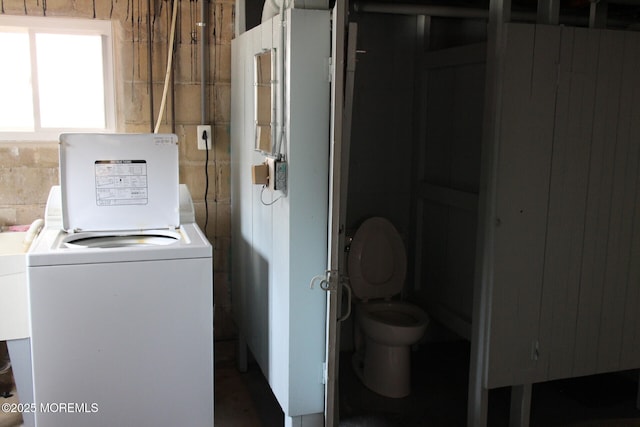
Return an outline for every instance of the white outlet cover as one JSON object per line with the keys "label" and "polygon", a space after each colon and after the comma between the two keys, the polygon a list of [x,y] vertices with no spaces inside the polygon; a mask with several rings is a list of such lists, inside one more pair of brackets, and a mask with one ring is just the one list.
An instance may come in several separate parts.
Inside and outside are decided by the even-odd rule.
{"label": "white outlet cover", "polygon": [[[197,125],[197,132],[198,150],[202,150],[211,149],[212,144],[212,140],[211,125]],[[207,139],[206,144],[202,134],[206,131],[207,133]]]}

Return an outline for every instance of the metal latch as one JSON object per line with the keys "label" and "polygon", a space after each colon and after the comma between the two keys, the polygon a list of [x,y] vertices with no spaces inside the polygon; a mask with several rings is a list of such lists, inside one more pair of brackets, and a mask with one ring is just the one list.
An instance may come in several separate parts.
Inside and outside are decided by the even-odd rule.
{"label": "metal latch", "polygon": [[316,282],[323,291],[337,291],[343,288],[347,291],[347,303],[346,301],[347,311],[343,316],[337,319],[338,323],[347,319],[351,313],[351,305],[352,291],[350,286],[347,282],[349,277],[340,276],[337,270],[327,270],[324,275],[318,275],[312,278],[310,283],[310,287],[312,290]]}
{"label": "metal latch", "polygon": [[334,279],[339,275],[337,270],[328,270],[322,275],[318,275],[313,277],[310,284],[310,288],[313,289],[314,285],[318,282],[320,288],[325,291],[337,290],[337,283],[338,281]]}

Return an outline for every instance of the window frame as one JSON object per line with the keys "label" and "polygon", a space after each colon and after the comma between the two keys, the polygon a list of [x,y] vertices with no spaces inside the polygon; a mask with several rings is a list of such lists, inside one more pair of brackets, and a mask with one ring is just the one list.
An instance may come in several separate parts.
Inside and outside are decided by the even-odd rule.
{"label": "window frame", "polygon": [[[98,132],[111,133],[116,131],[116,101],[114,75],[114,58],[112,22],[108,20],[77,18],[44,17],[0,15],[0,31],[13,28],[28,33],[30,42],[30,59],[33,97],[34,131],[0,131],[0,142],[15,141],[57,141],[61,132]],[[80,35],[101,35],[103,64],[105,124],[105,128],[41,128],[38,86],[35,39],[37,33]]]}

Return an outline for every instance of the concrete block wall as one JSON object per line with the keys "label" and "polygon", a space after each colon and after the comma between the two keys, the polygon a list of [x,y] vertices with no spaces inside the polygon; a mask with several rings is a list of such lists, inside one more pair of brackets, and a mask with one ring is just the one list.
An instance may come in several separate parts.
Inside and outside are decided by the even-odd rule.
{"label": "concrete block wall", "polygon": [[[230,120],[231,42],[233,33],[234,0],[177,0],[179,4],[176,37],[177,46],[174,58],[174,96],[169,92],[159,132],[173,132],[178,135],[180,146],[180,181],[189,186],[195,204],[197,221],[202,229],[207,221],[207,235],[214,248],[215,301],[216,305],[215,332],[217,340],[232,338],[236,335],[231,313],[229,274],[230,233],[230,157],[229,124]],[[106,0],[3,0],[0,14],[25,16],[68,17],[109,20],[113,23],[117,118],[119,132],[152,132],[157,117],[150,117],[150,101],[148,67],[147,2]],[[43,216],[49,188],[58,183],[58,154],[57,141],[45,142],[0,142],[0,227],[28,223]],[[158,115],[163,91],[172,8],[171,0],[151,0],[152,63],[154,115]],[[208,173],[208,222],[205,207],[205,151],[197,151],[196,126],[201,123],[200,42],[200,1],[206,1],[209,9],[209,25],[207,30],[209,63],[206,90],[208,116],[206,122],[212,126],[214,148],[209,152]]]}

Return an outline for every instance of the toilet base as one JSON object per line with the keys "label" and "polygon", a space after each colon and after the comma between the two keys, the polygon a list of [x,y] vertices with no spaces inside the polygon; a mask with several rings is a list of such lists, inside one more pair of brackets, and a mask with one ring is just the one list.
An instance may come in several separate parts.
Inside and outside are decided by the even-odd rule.
{"label": "toilet base", "polygon": [[383,396],[393,398],[400,398],[408,396],[411,388],[410,379],[410,346],[388,346],[377,343],[372,340],[367,338],[365,348],[355,353],[352,362],[357,375],[366,387],[375,392]]}

